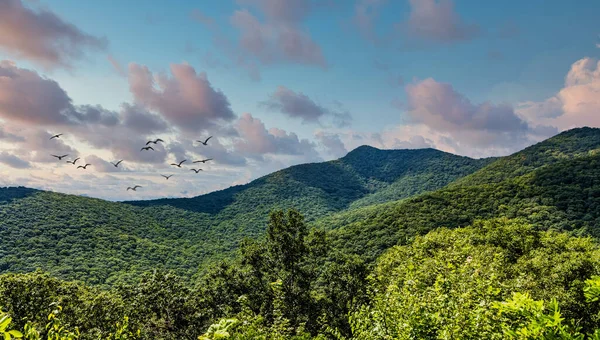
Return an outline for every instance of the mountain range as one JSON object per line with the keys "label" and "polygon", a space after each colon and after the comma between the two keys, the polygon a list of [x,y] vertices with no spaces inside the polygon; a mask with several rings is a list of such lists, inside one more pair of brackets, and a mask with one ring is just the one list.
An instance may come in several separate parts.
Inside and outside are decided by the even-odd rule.
{"label": "mountain range", "polygon": [[196,197],[142,201],[116,202],[19,187],[0,188],[0,272],[28,272],[39,268],[61,278],[81,280],[90,284],[111,286],[117,283],[134,281],[143,271],[163,267],[191,279],[201,275],[207,264],[232,255],[245,237],[259,238],[264,235],[269,212],[275,209],[297,209],[305,216],[310,225],[327,231],[336,248],[348,253],[359,254],[371,261],[393,245],[407,243],[414,237],[439,227],[458,227],[470,225],[477,219],[504,216],[524,219],[541,229],[567,230],[577,234],[600,236],[596,227],[600,221],[600,129],[578,128],[563,133],[506,157],[473,159],[431,149],[407,150],[381,150],[363,145],[337,160],[293,166],[238,186]]}

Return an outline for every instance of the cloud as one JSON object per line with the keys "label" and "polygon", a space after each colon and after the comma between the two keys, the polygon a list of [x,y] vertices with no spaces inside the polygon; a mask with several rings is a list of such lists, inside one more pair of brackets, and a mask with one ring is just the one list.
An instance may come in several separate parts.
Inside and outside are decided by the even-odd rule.
{"label": "cloud", "polygon": [[72,116],[74,109],[70,99],[67,94],[55,81],[41,77],[37,72],[25,69],[17,68],[14,63],[7,61],[0,61],[0,118],[34,124],[68,124]]}
{"label": "cloud", "polygon": [[117,73],[118,74],[123,77],[126,77],[127,75],[126,71],[124,70],[122,66],[111,54],[107,55],[107,59],[110,63],[113,68]]}
{"label": "cloud", "polygon": [[453,149],[465,153],[476,154],[478,150],[485,149],[508,152],[517,150],[541,138],[540,133],[547,133],[552,130],[531,125],[515,112],[512,106],[505,104],[496,105],[489,102],[475,104],[463,95],[455,91],[450,84],[438,82],[430,78],[406,86],[407,100],[407,108],[405,112],[406,121],[410,126],[423,125],[439,136],[444,136],[444,141],[438,138],[435,144],[444,143]]}
{"label": "cloud", "polygon": [[200,23],[204,25],[208,28],[214,28],[215,24],[215,20],[212,18],[206,15],[201,11],[197,9],[193,9],[191,13],[190,12],[190,17],[195,21]]}
{"label": "cloud", "polygon": [[119,167],[116,167],[109,162],[95,155],[90,155],[85,157],[85,163],[92,164],[93,170],[97,172],[106,173],[119,172],[123,171],[122,164],[119,164]]}
{"label": "cloud", "polygon": [[409,109],[407,113],[410,121],[424,124],[440,131],[478,130],[493,131],[518,131],[527,129],[527,123],[520,119],[509,105],[495,105],[490,103],[474,104],[461,94],[455,91],[450,84],[437,82],[431,77],[420,82],[406,86],[407,98]]}
{"label": "cloud", "polygon": [[327,63],[320,47],[302,26],[307,17],[319,6],[310,0],[238,0],[238,5],[242,6],[233,12],[229,19],[229,23],[236,29],[238,34],[232,38],[229,34],[229,27],[223,28],[216,24],[215,20],[196,10],[191,11],[191,18],[211,30],[213,43],[231,63],[245,70],[252,80],[257,81],[261,80],[260,66],[289,63],[307,65],[327,68]]}
{"label": "cloud", "polygon": [[45,9],[34,10],[24,5],[21,0],[2,0],[0,4],[0,49],[12,56],[31,60],[38,63],[47,68],[63,67],[70,68],[73,62],[84,57],[87,51],[104,50],[108,44],[106,39],[93,36],[83,32],[75,26],[65,21],[49,10]]}
{"label": "cloud", "polygon": [[10,132],[5,131],[1,126],[0,128],[0,141],[3,140],[7,142],[24,142],[25,140],[25,138],[16,134],[14,134]]}
{"label": "cloud", "polygon": [[381,7],[389,1],[387,0],[360,0],[356,2],[354,10],[354,15],[351,21],[361,34],[363,38],[374,43],[378,43],[380,39],[379,38],[374,30],[375,22],[378,18]]}
{"label": "cloud", "polygon": [[[75,148],[67,144],[63,138],[50,140],[51,134],[44,130],[35,127],[31,129],[20,132],[25,139],[25,142],[15,143],[16,149],[21,158],[31,162],[46,163],[54,163],[58,160],[51,155],[69,155],[68,159],[72,159],[77,157],[79,153]],[[65,163],[67,159],[63,159],[62,162]]]}
{"label": "cloud", "polygon": [[314,135],[320,143],[326,150],[328,154],[336,158],[343,157],[348,152],[340,138],[338,134],[327,133],[323,131],[317,131]]}
{"label": "cloud", "polygon": [[318,157],[314,148],[314,144],[306,139],[301,139],[293,132],[289,133],[281,129],[276,128],[266,129],[264,123],[259,119],[254,117],[248,113],[244,113],[235,125],[242,139],[236,141],[235,148],[237,152],[248,155],[250,157],[256,157],[260,158],[266,154],[293,155],[301,155],[313,157]]}
{"label": "cloud", "polygon": [[292,118],[300,118],[304,122],[317,122],[321,117],[327,113],[327,110],[317,104],[304,94],[299,92],[297,93],[284,86],[278,86],[277,90],[271,94],[269,99],[263,103],[268,108],[275,111],[278,111]]}
{"label": "cloud", "polygon": [[134,131],[140,133],[148,134],[167,131],[169,129],[167,123],[160,116],[151,113],[139,107],[125,103],[122,106],[121,117],[125,126]]}
{"label": "cloud", "polygon": [[50,126],[63,126],[90,123],[98,123],[108,125],[114,125],[119,121],[114,113],[97,106],[84,105],[80,106],[74,106],[71,99],[58,83],[53,80],[40,76],[37,72],[27,69],[19,68],[11,61],[0,61],[0,118],[23,124]]}
{"label": "cloud", "polygon": [[562,130],[580,126],[600,126],[600,61],[592,58],[584,58],[574,62],[565,78],[564,87],[555,95],[541,102],[523,102],[518,107],[518,113],[528,120],[535,123],[553,126]]}
{"label": "cloud", "polygon": [[225,95],[219,90],[213,88],[205,73],[197,74],[194,68],[187,64],[171,64],[170,69],[172,76],[161,74],[153,75],[147,67],[132,63],[129,67],[129,86],[136,103],[145,108],[159,112],[166,120],[182,130],[188,132],[197,132],[210,129],[220,124],[233,120],[235,116]]}
{"label": "cloud", "polygon": [[280,21],[263,23],[255,16],[247,10],[239,10],[234,12],[231,18],[232,25],[237,28],[240,32],[239,46],[241,50],[255,58],[263,64],[270,64],[288,62],[326,67],[326,62],[319,45],[314,42],[310,36],[299,28],[295,22]]}
{"label": "cloud", "polygon": [[247,162],[246,158],[241,154],[236,151],[234,147],[229,148],[221,143],[218,138],[214,138],[209,142],[212,142],[210,148],[202,148],[196,151],[195,153],[204,157],[208,158],[212,158],[215,163],[224,165],[239,166],[245,165]]}
{"label": "cloud", "polygon": [[411,9],[408,21],[399,24],[399,28],[411,37],[425,41],[441,43],[451,43],[469,40],[475,37],[479,34],[480,29],[478,25],[465,23],[455,10],[453,0],[409,0]]}
{"label": "cloud", "polygon": [[5,151],[1,151],[3,152],[0,152],[0,163],[7,165],[13,168],[20,169],[30,168],[31,167],[30,163],[21,159],[20,158]]}
{"label": "cloud", "polygon": [[311,8],[311,0],[237,0],[237,3],[241,5],[250,5],[259,8],[268,19],[273,22],[288,25],[300,23],[310,12]]}
{"label": "cloud", "polygon": [[431,140],[420,135],[409,136],[411,137],[407,140],[400,140],[394,137],[394,143],[392,147],[395,149],[415,149],[430,148],[434,147],[434,142]]}
{"label": "cloud", "polygon": [[351,118],[350,114],[344,110],[340,102],[334,102],[338,109],[336,111],[328,109],[316,103],[306,95],[300,92],[295,92],[284,86],[278,86],[275,92],[269,95],[269,99],[260,104],[270,110],[280,112],[289,117],[294,118],[301,119],[303,123],[321,123],[321,119],[326,116],[332,118],[333,124],[339,127],[350,125]]}

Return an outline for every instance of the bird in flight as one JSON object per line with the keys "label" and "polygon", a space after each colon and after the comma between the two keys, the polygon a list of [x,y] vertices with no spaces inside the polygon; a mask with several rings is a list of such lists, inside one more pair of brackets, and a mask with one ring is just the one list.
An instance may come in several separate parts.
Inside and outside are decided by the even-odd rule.
{"label": "bird in flight", "polygon": [[204,141],[198,140],[196,141],[206,146],[208,141],[209,140],[213,137],[211,136],[209,137]]}
{"label": "bird in flight", "polygon": [[75,164],[80,158],[79,157],[77,158],[72,161],[67,161],[67,163],[69,163],[75,165]]}
{"label": "bird in flight", "polygon": [[86,164],[82,166],[81,165],[76,168],[78,169],[80,168],[87,169],[87,166],[91,166],[91,164]]}
{"label": "bird in flight", "polygon": [[212,158],[208,158],[210,159],[207,159],[195,161],[192,163],[206,163],[208,161],[212,160]]}
{"label": "bird in flight", "polygon": [[65,157],[69,155],[67,154],[65,155],[60,156],[56,155],[51,155],[54,157],[58,158],[58,160],[63,160],[61,159]]}
{"label": "bird in flight", "polygon": [[127,191],[132,190],[132,191],[136,191],[137,188],[141,188],[141,186],[137,185],[133,186],[135,187],[129,187],[128,186]]}
{"label": "bird in flight", "polygon": [[165,178],[167,180],[171,177],[174,175],[167,175],[169,176],[163,175],[161,173],[161,176]]}
{"label": "bird in flight", "polygon": [[62,132],[61,134],[57,134],[52,136],[50,139],[51,140],[55,138],[58,138],[63,135]]}
{"label": "bird in flight", "polygon": [[146,146],[148,147],[142,147],[140,151],[147,150],[151,150],[156,151],[150,146]]}
{"label": "bird in flight", "polygon": [[181,164],[187,161],[185,159],[180,162],[178,163],[171,163],[171,165],[176,166],[180,168],[181,168]]}
{"label": "bird in flight", "polygon": [[146,143],[146,145],[149,145],[150,143],[157,144],[159,142],[165,142],[162,139],[158,138],[157,139],[153,141],[151,140]]}
{"label": "bird in flight", "polygon": [[201,169],[189,169],[195,172],[196,174],[200,172],[200,171],[204,171]]}
{"label": "bird in flight", "polygon": [[114,163],[111,162],[111,163],[114,167],[118,167],[118,165],[124,160],[119,160],[118,162]]}

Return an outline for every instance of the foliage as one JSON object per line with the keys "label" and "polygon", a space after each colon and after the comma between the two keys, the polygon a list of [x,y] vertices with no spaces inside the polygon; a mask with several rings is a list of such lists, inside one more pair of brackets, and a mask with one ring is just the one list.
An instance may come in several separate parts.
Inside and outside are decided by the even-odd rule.
{"label": "foliage", "polygon": [[[600,236],[600,191],[600,154],[588,151],[600,148],[600,134],[598,129],[579,129],[569,131],[506,158],[502,158],[473,174],[445,188],[401,201],[382,204],[335,214],[317,221],[316,228],[333,229],[331,236],[336,248],[359,254],[372,261],[385,250],[397,244],[406,244],[416,235],[421,235],[440,227],[465,227],[475,220],[499,217],[522,218],[541,229],[568,230],[580,235]],[[503,170],[516,176],[500,176],[497,163],[503,164]],[[564,146],[551,153],[556,145]]]}
{"label": "foliage", "polygon": [[273,173],[247,184],[188,199],[172,199],[118,203],[83,197],[19,188],[0,188],[0,272],[29,272],[39,268],[61,278],[82,280],[93,285],[112,286],[119,282],[134,283],[141,273],[157,269],[171,270],[182,277],[191,279],[200,276],[206,265],[234,255],[243,237],[258,238],[263,236],[269,212],[275,209],[297,209],[310,220],[352,207],[398,199],[439,188],[488,164],[490,160],[477,160],[453,155],[435,150],[381,150],[362,146],[338,161],[299,165]]}
{"label": "foliage", "polygon": [[12,318],[10,317],[5,313],[3,313],[0,309],[0,335],[2,335],[5,340],[9,340],[15,338],[22,338],[23,334],[20,332],[16,330],[9,330],[8,328],[12,321]]}
{"label": "foliage", "polygon": [[509,320],[502,323],[503,330],[503,334],[506,338],[515,339],[533,340],[538,339],[584,339],[584,335],[567,323],[561,314],[557,300],[553,298],[547,305],[542,301],[535,301],[528,294],[514,293],[512,298],[507,301],[494,304],[502,316]]}
{"label": "foliage", "polygon": [[[504,339],[502,324],[495,309],[498,302],[506,300],[516,291],[544,301],[555,299],[562,309],[562,316],[569,320],[576,320],[585,332],[590,332],[599,325],[597,320],[598,306],[588,304],[582,294],[585,280],[600,271],[600,252],[591,239],[570,237],[565,234],[550,231],[542,232],[520,221],[501,219],[478,222],[470,227],[453,230],[440,229],[416,238],[410,245],[394,247],[380,258],[370,280],[370,303],[351,315],[350,319],[355,337],[368,339],[400,338],[455,339]],[[530,314],[522,314],[528,322],[546,322],[545,317],[531,321]],[[547,331],[558,324],[547,324],[543,328]],[[505,311],[513,304],[504,304]]]}

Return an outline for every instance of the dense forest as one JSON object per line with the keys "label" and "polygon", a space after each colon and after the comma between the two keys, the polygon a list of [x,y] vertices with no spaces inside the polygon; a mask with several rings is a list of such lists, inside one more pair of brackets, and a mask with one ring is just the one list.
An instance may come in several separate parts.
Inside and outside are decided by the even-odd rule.
{"label": "dense forest", "polygon": [[247,184],[196,198],[130,202],[112,202],[22,188],[0,189],[0,273],[0,334],[7,339],[198,339],[600,339],[600,147],[600,129],[583,128],[567,131],[512,155],[494,159],[475,160],[432,150],[380,150],[362,146],[339,160],[285,169]]}
{"label": "dense forest", "polygon": [[141,273],[154,268],[170,269],[185,278],[195,278],[204,271],[205,265],[232,255],[244,237],[260,238],[264,233],[269,212],[274,209],[298,209],[310,222],[332,213],[374,202],[386,202],[437,189],[488,164],[490,159],[478,160],[453,155],[432,149],[418,150],[380,150],[369,147],[360,147],[338,161],[295,166],[258,179],[244,186],[240,186],[190,199],[172,199],[119,203],[77,196],[19,188],[0,188],[0,272],[26,272],[41,268],[61,278],[82,280],[91,284],[112,285],[118,281],[130,282]]}

